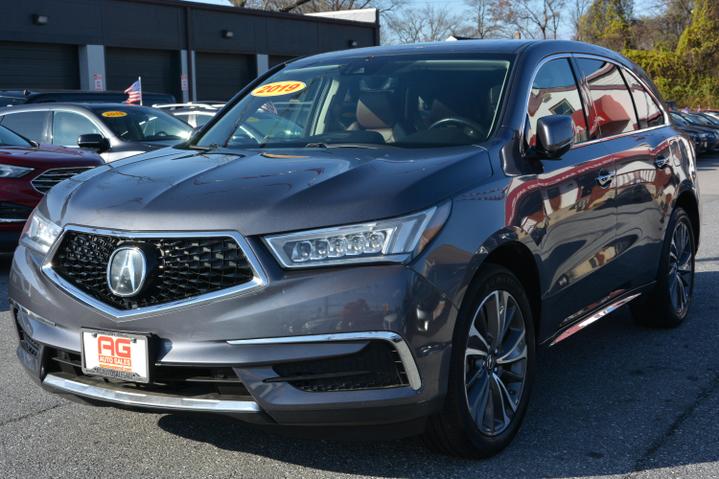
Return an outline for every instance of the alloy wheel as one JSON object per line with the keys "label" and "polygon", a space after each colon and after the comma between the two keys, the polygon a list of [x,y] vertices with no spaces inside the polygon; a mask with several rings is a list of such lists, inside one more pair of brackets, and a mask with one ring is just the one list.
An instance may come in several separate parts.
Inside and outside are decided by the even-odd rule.
{"label": "alloy wheel", "polygon": [[694,255],[689,228],[685,222],[679,222],[674,230],[669,251],[669,265],[668,280],[670,300],[675,313],[679,316],[683,316],[687,311],[693,284],[694,260]]}
{"label": "alloy wheel", "polygon": [[507,291],[496,290],[489,293],[481,302],[473,317],[464,354],[466,399],[470,414],[476,425],[483,434],[493,436],[500,434],[507,429],[516,415],[526,380],[527,368],[527,355],[526,328],[522,312],[516,299]]}

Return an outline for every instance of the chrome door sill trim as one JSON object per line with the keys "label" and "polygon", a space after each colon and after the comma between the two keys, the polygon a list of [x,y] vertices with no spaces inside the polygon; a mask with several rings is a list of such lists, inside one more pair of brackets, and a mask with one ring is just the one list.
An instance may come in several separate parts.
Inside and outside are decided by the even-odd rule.
{"label": "chrome door sill trim", "polygon": [[409,347],[405,340],[399,334],[389,331],[369,331],[365,332],[330,333],[326,334],[248,339],[229,340],[227,343],[233,345],[258,345],[291,344],[323,343],[330,342],[350,342],[378,340],[389,342],[396,350],[399,355],[408,378],[410,387],[414,390],[419,390],[421,387],[421,378],[416,364]]}
{"label": "chrome door sill trim", "polygon": [[[46,256],[42,268],[43,273],[55,284],[71,296],[85,304],[116,320],[126,320],[157,315],[172,310],[182,309],[187,307],[230,298],[249,293],[267,285],[268,277],[250,245],[242,235],[236,231],[127,231],[85,227],[74,225],[66,225]],[[55,272],[52,263],[54,257],[67,231],[79,232],[100,235],[139,239],[228,237],[233,239],[238,245],[245,256],[253,272],[253,278],[249,281],[242,284],[192,297],[173,301],[156,305],[127,310],[122,310],[111,306],[97,299],[81,290]]]}
{"label": "chrome door sill trim", "polygon": [[551,347],[573,335],[590,325],[638,297],[642,293],[635,293],[624,297],[602,308],[584,319],[577,322],[563,331],[554,338],[549,345]]}
{"label": "chrome door sill trim", "polygon": [[43,381],[43,385],[47,386],[58,392],[67,393],[86,398],[121,405],[166,410],[203,412],[226,413],[257,413],[261,410],[255,401],[249,401],[203,399],[199,399],[140,392],[121,391],[116,389],[100,387],[60,377],[49,373]]}

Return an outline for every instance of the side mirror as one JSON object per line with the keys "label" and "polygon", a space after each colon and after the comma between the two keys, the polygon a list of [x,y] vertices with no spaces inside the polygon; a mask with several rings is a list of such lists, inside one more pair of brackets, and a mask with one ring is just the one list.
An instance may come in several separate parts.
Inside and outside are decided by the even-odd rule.
{"label": "side mirror", "polygon": [[540,118],[537,123],[537,151],[541,157],[548,159],[556,159],[563,155],[570,149],[574,142],[574,124],[571,116],[565,115],[551,115]]}
{"label": "side mirror", "polygon": [[110,148],[110,143],[108,139],[103,136],[99,134],[94,133],[92,134],[84,134],[79,136],[77,143],[80,148],[85,148],[95,150],[99,153],[107,152]]}

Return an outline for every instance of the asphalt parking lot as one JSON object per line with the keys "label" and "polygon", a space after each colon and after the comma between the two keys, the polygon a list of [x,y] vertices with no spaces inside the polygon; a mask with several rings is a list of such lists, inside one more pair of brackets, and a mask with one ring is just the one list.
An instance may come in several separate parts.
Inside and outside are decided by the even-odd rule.
{"label": "asphalt parking lot", "polygon": [[703,209],[702,242],[698,258],[693,313],[680,329],[665,331],[648,330],[635,325],[624,309],[554,348],[540,353],[540,370],[527,418],[515,442],[499,456],[478,463],[431,454],[416,439],[364,442],[295,438],[224,419],[147,414],[78,405],[43,392],[28,379],[15,358],[15,340],[7,310],[8,258],[0,258],[0,478],[91,477],[314,477],[563,477],[629,477],[634,478],[719,477],[719,347],[719,323],[716,316],[719,305],[719,233],[719,156],[699,160]]}

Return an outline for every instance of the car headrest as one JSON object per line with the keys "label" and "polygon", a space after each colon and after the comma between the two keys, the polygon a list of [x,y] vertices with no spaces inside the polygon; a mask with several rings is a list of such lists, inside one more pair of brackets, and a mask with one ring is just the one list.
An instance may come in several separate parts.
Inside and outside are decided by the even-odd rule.
{"label": "car headrest", "polygon": [[397,116],[396,106],[393,101],[392,93],[383,91],[381,92],[367,92],[362,94],[358,100],[356,114],[356,119],[359,126],[364,129],[378,129],[391,128],[395,124]]}

